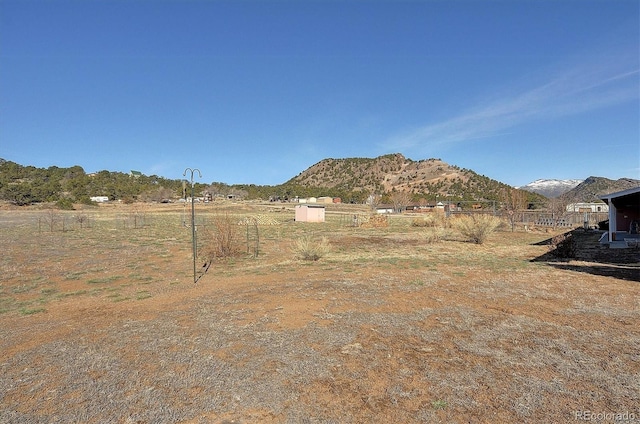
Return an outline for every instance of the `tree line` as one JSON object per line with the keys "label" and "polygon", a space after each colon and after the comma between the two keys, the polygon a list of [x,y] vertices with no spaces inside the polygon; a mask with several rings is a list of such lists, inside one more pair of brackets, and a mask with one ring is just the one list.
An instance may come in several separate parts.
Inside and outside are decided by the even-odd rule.
{"label": "tree line", "polygon": [[[54,166],[46,168],[39,168],[32,166],[24,166],[11,161],[0,159],[0,199],[20,206],[53,201],[63,207],[78,203],[90,204],[92,196],[107,196],[110,201],[118,200],[126,202],[143,201],[171,201],[190,196],[190,185],[183,179],[169,179],[155,175],[148,176],[144,175],[134,176],[120,172],[103,171],[87,174],[81,166],[65,168]],[[326,195],[343,195],[351,200],[366,199],[366,196],[349,194],[345,191],[338,191],[328,194],[326,189],[298,186],[290,183],[277,186],[262,186],[250,184],[231,185],[219,182],[208,184],[195,182],[194,191],[199,198],[208,192],[212,197],[225,197],[230,195],[245,199],[283,199],[292,199],[297,196],[302,197]]]}
{"label": "tree line", "polygon": [[168,179],[154,175],[133,177],[128,174],[119,172],[102,171],[88,175],[81,166],[74,166],[66,169],[55,166],[47,168],[39,168],[32,166],[25,166],[0,158],[0,199],[18,205],[25,205],[44,202],[57,202],[61,204],[74,203],[90,203],[90,196],[107,196],[111,200],[133,201],[138,200],[160,200],[163,196],[174,197],[182,191],[182,181]]}

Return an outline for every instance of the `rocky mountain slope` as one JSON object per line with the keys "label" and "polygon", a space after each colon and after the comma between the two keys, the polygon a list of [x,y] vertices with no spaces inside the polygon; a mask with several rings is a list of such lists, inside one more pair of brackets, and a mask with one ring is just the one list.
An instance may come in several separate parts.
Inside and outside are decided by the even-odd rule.
{"label": "rocky mountain slope", "polygon": [[469,170],[450,165],[439,159],[429,159],[416,161],[406,158],[401,154],[397,153],[373,158],[324,159],[301,173],[286,183],[309,187],[323,187],[329,189],[353,192],[358,191],[381,194],[401,191],[434,199],[436,196],[469,200],[500,200],[502,192],[510,186]]}
{"label": "rocky mountain slope", "polygon": [[590,176],[574,188],[562,195],[562,200],[569,203],[578,202],[585,202],[598,201],[599,196],[624,190],[640,186],[640,180],[628,178],[622,178],[617,180],[613,180],[602,177],[598,177]]}

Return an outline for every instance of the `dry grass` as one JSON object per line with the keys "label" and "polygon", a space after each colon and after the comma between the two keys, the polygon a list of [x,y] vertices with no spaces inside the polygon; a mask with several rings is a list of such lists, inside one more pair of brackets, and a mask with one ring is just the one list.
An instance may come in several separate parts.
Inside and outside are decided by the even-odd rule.
{"label": "dry grass", "polygon": [[314,239],[310,234],[296,239],[293,243],[293,252],[296,258],[307,261],[317,261],[329,253],[330,249],[328,240],[325,236],[319,239]]}
{"label": "dry grass", "polygon": [[[101,208],[84,211],[93,225],[66,231],[39,232],[33,211],[0,212],[0,243],[4,248],[0,263],[3,273],[0,296],[0,422],[175,423],[244,422],[287,423],[438,422],[573,422],[577,411],[640,414],[640,354],[640,301],[637,281],[585,272],[592,264],[574,264],[576,268],[560,268],[529,260],[546,252],[546,247],[533,244],[543,237],[528,233],[494,233],[481,245],[446,240],[427,244],[423,228],[411,226],[411,219],[390,217],[387,228],[357,228],[329,210],[327,225],[306,225],[281,218],[289,212],[276,212],[281,225],[261,228],[261,249],[258,258],[247,256],[214,265],[195,287],[191,282],[191,229],[182,226],[181,210],[172,205],[147,211],[142,229],[123,224],[127,210]],[[303,237],[327,238],[333,248],[319,261],[294,261],[289,246]],[[203,222],[226,211],[199,206],[198,215]],[[273,212],[248,208],[237,215]]]}

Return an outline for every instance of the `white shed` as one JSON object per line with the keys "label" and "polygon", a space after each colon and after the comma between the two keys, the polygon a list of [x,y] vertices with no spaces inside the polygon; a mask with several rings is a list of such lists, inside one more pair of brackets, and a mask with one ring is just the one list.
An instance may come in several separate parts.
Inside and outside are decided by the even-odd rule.
{"label": "white shed", "polygon": [[609,208],[608,204],[601,202],[577,202],[579,203],[574,203],[567,205],[566,210],[568,212],[608,212]]}

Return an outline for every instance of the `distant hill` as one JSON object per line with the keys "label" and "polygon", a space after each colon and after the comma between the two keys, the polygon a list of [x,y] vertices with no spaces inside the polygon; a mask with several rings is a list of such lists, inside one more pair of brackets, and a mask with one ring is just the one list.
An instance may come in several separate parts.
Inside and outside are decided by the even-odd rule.
{"label": "distant hill", "polygon": [[578,202],[584,202],[599,201],[599,196],[640,186],[640,180],[628,178],[622,178],[617,180],[613,180],[602,177],[598,177],[590,176],[574,188],[560,196],[564,201],[569,203]]}
{"label": "distant hill", "polygon": [[518,188],[524,190],[535,193],[537,193],[549,198],[555,198],[571,190],[583,182],[583,180],[573,179],[567,179],[563,180],[559,179],[539,179]]}
{"label": "distant hill", "polygon": [[[439,159],[429,159],[416,161],[406,158],[402,154],[396,153],[373,158],[323,159],[284,184],[308,187],[319,187],[336,191],[376,193],[381,194],[402,191],[429,198],[435,197],[475,201],[486,200],[501,200],[501,192],[512,187],[469,170],[450,165]],[[527,194],[534,201],[542,200],[535,194]]]}

